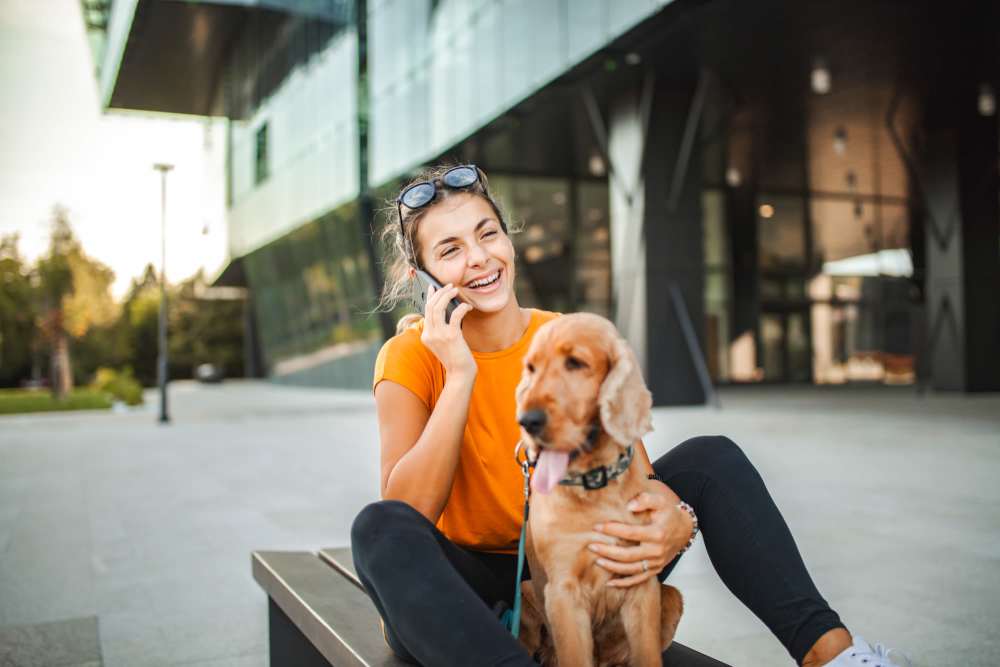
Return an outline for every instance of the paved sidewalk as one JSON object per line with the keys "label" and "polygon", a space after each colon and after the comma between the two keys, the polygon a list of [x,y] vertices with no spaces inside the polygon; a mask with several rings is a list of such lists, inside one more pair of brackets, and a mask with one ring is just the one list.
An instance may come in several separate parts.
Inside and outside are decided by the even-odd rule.
{"label": "paved sidewalk", "polygon": [[[0,664],[18,664],[14,643],[59,635],[60,664],[123,666],[163,665],[258,666],[266,664],[266,603],[250,574],[251,549],[310,549],[346,545],[352,516],[377,495],[378,454],[374,407],[368,393],[281,387],[265,383],[229,382],[216,387],[177,382],[171,391],[173,424],[157,426],[153,394],[146,410],[126,414],[84,413],[0,418]],[[653,457],[692,434],[723,433],[740,443],[760,470],[793,531],[818,586],[853,631],[907,651],[916,665],[1000,665],[1000,397],[930,395],[923,399],[907,388],[742,388],[722,391],[723,408],[657,408],[648,446]],[[700,541],[671,578],[687,598],[678,640],[737,665],[792,665],[783,649],[719,582]]]}

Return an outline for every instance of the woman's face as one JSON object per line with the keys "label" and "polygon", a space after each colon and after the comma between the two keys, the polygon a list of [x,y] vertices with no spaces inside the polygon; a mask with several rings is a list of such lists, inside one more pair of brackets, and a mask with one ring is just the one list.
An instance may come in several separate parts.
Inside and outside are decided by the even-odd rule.
{"label": "woman's face", "polygon": [[416,233],[423,267],[443,284],[451,283],[459,287],[459,298],[481,312],[499,312],[512,301],[515,272],[514,250],[510,239],[502,229],[490,204],[482,197],[467,193],[457,193],[433,205],[421,219]]}

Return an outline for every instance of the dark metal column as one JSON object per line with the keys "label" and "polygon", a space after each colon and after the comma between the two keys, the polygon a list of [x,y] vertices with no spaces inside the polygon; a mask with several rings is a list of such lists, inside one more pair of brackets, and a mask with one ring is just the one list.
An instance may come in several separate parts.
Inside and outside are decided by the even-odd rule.
{"label": "dark metal column", "polygon": [[[355,5],[358,57],[357,86],[358,169],[359,186],[358,205],[358,221],[368,260],[371,280],[376,297],[382,292],[383,278],[375,245],[374,235],[376,234],[374,208],[369,187],[368,172],[369,86],[367,67],[367,0],[357,0]],[[380,312],[379,319],[383,337],[387,339],[394,335],[395,327],[388,313]]]}
{"label": "dark metal column", "polygon": [[[927,237],[927,351],[933,388],[962,391],[1000,391],[1000,359],[995,352],[1000,335],[1000,303],[995,294],[1000,281],[1000,180],[997,163],[1000,135],[994,99],[999,86],[997,49],[999,10],[994,3],[959,3],[938,28],[944,38],[967,46],[960,52],[950,52],[933,87],[926,94],[924,145],[918,165],[910,167],[924,206]],[[980,101],[984,90],[993,91],[993,109]],[[906,158],[908,148],[897,139],[897,145]]]}
{"label": "dark metal column", "polygon": [[[694,144],[700,112],[699,96],[705,91],[692,85],[689,89],[657,89],[647,141],[644,179],[645,201],[644,215],[647,292],[647,380],[656,405],[702,404],[711,398],[712,386],[704,387],[698,364],[703,363],[704,337],[704,249],[701,198],[701,149]],[[681,162],[676,156],[687,154],[687,159]]]}

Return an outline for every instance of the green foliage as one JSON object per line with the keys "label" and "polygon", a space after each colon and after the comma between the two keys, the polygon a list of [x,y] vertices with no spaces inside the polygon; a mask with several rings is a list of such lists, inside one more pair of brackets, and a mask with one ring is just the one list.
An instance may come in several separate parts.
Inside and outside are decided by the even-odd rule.
{"label": "green foliage", "polygon": [[171,298],[169,324],[170,365],[172,377],[191,377],[196,367],[202,363],[211,363],[222,368],[226,377],[239,377],[243,375],[243,337],[244,303],[240,300],[207,298],[205,294],[206,284],[203,274],[199,271],[195,276],[182,283]]}
{"label": "green foliage", "polygon": [[133,280],[122,307],[120,324],[129,354],[129,363],[133,367],[137,380],[144,386],[154,386],[157,381],[158,327],[160,293],[155,271],[152,265],[148,265],[142,278]]}
{"label": "green foliage", "polygon": [[[34,302],[37,320],[36,329],[42,346],[49,354],[50,374],[54,393],[58,395],[73,387],[75,376],[87,375],[95,368],[75,358],[72,349],[96,327],[109,328],[118,317],[118,308],[109,291],[114,279],[113,271],[98,261],[86,255],[73,232],[66,209],[57,206],[53,208],[51,237],[47,253],[38,260],[34,272]],[[95,341],[82,346],[89,355],[85,356],[85,362],[102,346]]]}
{"label": "green foliage", "polygon": [[[99,387],[107,383],[113,393],[128,402],[136,396],[135,387],[155,385],[157,380],[160,286],[154,266],[148,264],[142,277],[134,279],[122,303],[116,303],[109,292],[115,275],[107,266],[87,256],[74,234],[65,208],[54,207],[49,249],[31,268],[19,257],[17,236],[0,237],[0,386],[15,386],[34,374],[48,376],[61,391],[99,375]],[[243,343],[244,301],[213,298],[201,272],[178,286],[167,286],[170,379],[191,378],[197,365],[208,362],[221,367],[227,377],[243,376]],[[129,381],[112,381],[108,368],[134,368],[134,374],[125,372]]]}
{"label": "green foliage", "polygon": [[68,393],[63,399],[54,399],[49,393],[36,390],[12,389],[2,389],[0,393],[0,414],[15,414],[20,413],[75,410],[106,409],[111,407],[111,401],[105,393],[89,390],[78,389]]}
{"label": "green foliage", "polygon": [[72,277],[72,290],[63,297],[62,306],[66,331],[73,339],[80,339],[94,326],[108,326],[114,322],[118,315],[118,307],[111,294],[110,289],[114,281],[114,272],[108,267],[84,254],[82,250],[69,255],[67,259]]}
{"label": "green foliage", "polygon": [[18,248],[19,236],[15,234],[0,237],[0,386],[10,386],[16,384],[19,380],[30,376],[33,354],[32,344],[35,336],[35,313],[34,292],[31,282],[29,270],[20,255]]}
{"label": "green foliage", "polygon": [[84,336],[73,341],[72,354],[73,377],[76,383],[82,385],[89,383],[96,370],[103,366],[114,368],[121,368],[131,364],[132,360],[129,336],[130,332],[119,317],[115,322],[105,325],[91,327]]}
{"label": "green foliage", "polygon": [[94,379],[91,385],[91,389],[107,394],[130,405],[139,405],[143,403],[143,388],[134,377],[131,367],[127,367],[120,372],[110,368],[102,367],[97,369]]}
{"label": "green foliage", "polygon": [[70,225],[67,210],[60,206],[53,207],[52,229],[48,253],[37,260],[36,269],[38,295],[42,311],[57,310],[61,308],[63,298],[73,290],[73,274],[71,266],[71,256],[82,252],[79,242],[77,241]]}

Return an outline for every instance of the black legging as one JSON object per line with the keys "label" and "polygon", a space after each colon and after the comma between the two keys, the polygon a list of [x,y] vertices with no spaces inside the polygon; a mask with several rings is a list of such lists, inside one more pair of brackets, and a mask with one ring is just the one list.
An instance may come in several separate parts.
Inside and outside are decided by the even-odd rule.
{"label": "black legging", "polygon": [[[431,667],[455,665],[532,665],[536,664],[499,622],[494,607],[501,600],[511,605],[517,557],[467,550],[452,543],[423,516],[401,501],[382,501],[364,507],[352,526],[353,559],[360,578],[384,620],[386,639],[399,657]],[[819,637],[831,629],[844,627],[814,586],[788,528],[757,471],[737,445],[723,436],[704,436],[685,441],[652,464],[667,485],[695,509],[711,562],[727,587],[771,629],[798,664]],[[661,581],[672,571],[679,559],[675,559],[658,574]]]}

